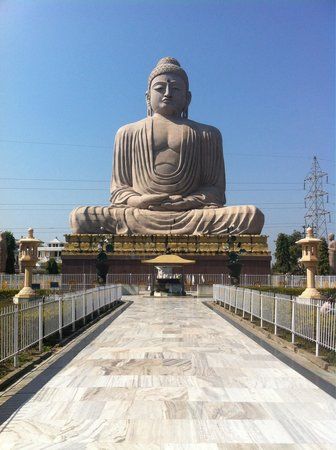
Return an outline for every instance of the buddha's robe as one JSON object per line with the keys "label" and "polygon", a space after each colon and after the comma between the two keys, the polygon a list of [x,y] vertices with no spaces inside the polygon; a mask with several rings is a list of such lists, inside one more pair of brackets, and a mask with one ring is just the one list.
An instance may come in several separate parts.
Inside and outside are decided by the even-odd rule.
{"label": "buddha's robe", "polygon": [[[260,234],[264,221],[263,213],[254,206],[235,206],[225,207],[225,177],[221,135],[217,128],[189,121],[182,125],[182,135],[179,162],[175,170],[168,174],[159,174],[155,167],[153,143],[153,118],[149,117],[141,121],[122,127],[116,135],[114,151],[114,165],[111,186],[111,205],[104,207],[78,207],[71,213],[70,222],[73,233],[99,233],[103,232],[121,234],[224,234],[229,226],[232,232],[238,234]],[[192,201],[193,208],[183,211],[164,211],[135,208],[127,205],[129,197],[146,194],[157,194],[180,195]]]}

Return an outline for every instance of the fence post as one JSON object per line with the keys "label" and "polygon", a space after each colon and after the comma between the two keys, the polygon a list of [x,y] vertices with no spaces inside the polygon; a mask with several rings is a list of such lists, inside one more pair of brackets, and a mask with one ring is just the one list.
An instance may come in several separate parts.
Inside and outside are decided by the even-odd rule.
{"label": "fence post", "polygon": [[242,315],[243,319],[245,316],[245,303],[246,291],[244,288],[243,295],[243,302]]}
{"label": "fence post", "polygon": [[87,312],[86,305],[86,289],[84,285],[84,290],[82,296],[83,312],[83,323],[85,326],[86,322],[86,316]]}
{"label": "fence post", "polygon": [[296,343],[295,342],[295,300],[296,299],[292,298],[292,319],[291,323],[292,335],[292,344]]}
{"label": "fence post", "polygon": [[38,316],[39,322],[38,320],[39,325],[38,332],[39,330],[38,336],[39,334],[39,341],[38,339],[39,345],[39,352],[42,353],[43,345],[43,306],[44,300],[43,296],[40,300],[39,298],[38,309]]}
{"label": "fence post", "polygon": [[317,304],[316,307],[316,349],[315,354],[318,358],[319,354],[319,349],[320,331],[320,308]]}
{"label": "fence post", "polygon": [[237,314],[237,294],[238,288],[236,288],[235,295],[235,314]]}
{"label": "fence post", "polygon": [[228,308],[230,312],[231,310],[231,301],[232,291],[232,287],[230,287],[228,294]]}
{"label": "fence post", "polygon": [[62,340],[63,336],[62,330],[63,326],[63,313],[62,308],[63,310],[62,298],[63,297],[59,296],[58,304],[58,308],[59,324],[59,339]]}
{"label": "fence post", "polygon": [[14,304],[14,331],[13,337],[14,357],[14,368],[18,367],[18,359],[19,341],[19,319],[18,315],[19,311],[19,307],[18,304]]}
{"label": "fence post", "polygon": [[277,298],[275,294],[274,295],[274,334],[277,335],[277,312],[278,314],[277,308],[278,304],[277,306]]}
{"label": "fence post", "polygon": [[251,291],[251,302],[250,304],[251,308],[250,321],[253,322],[253,301],[254,297],[253,295],[253,291]]}
{"label": "fence post", "polygon": [[94,318],[94,300],[95,292],[93,289],[91,297],[91,307],[92,305],[91,314],[91,320],[95,319]]}
{"label": "fence post", "polygon": [[260,325],[262,329],[263,327],[263,295],[260,291]]}
{"label": "fence post", "polygon": [[72,295],[71,300],[71,308],[72,324],[72,331],[74,332],[76,328],[75,323],[76,319],[75,308],[75,297],[76,296]]}

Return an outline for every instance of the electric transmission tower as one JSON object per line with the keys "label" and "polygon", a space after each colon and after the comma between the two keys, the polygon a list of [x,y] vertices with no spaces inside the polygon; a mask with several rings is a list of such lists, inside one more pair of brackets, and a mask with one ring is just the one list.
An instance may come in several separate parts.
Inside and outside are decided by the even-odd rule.
{"label": "electric transmission tower", "polygon": [[322,171],[316,156],[314,156],[311,170],[304,180],[304,188],[307,192],[305,199],[305,203],[306,213],[304,217],[305,221],[305,228],[312,226],[315,236],[327,238],[327,216],[330,223],[330,212],[325,209],[325,197],[328,204],[328,192],[325,191],[323,185],[324,181],[328,182],[328,174]]}

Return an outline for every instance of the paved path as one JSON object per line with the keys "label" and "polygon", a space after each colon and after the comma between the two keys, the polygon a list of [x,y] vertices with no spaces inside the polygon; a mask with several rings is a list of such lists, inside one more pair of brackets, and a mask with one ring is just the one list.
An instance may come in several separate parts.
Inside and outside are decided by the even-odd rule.
{"label": "paved path", "polygon": [[336,401],[317,387],[274,357],[197,300],[186,299],[164,300],[137,298],[133,304],[45,385],[5,423],[0,432],[0,448],[31,449],[167,449],[209,450],[239,448],[317,448],[336,448]]}

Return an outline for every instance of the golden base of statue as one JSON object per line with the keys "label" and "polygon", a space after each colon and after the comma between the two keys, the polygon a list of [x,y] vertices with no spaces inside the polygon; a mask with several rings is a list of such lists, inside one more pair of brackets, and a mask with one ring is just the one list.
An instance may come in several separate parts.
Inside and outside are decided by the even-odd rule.
{"label": "golden base of statue", "polygon": [[[240,253],[240,261],[243,265],[242,273],[266,275],[270,273],[271,255],[268,248],[267,236],[259,235],[236,235],[234,242],[229,243],[229,234],[217,235],[179,235],[169,234],[145,235],[83,234],[70,234],[65,236],[66,244],[62,254],[62,274],[85,274],[89,275],[95,273],[97,255],[102,248],[107,253],[109,268],[109,274],[118,275],[141,274],[150,273],[149,268],[144,266],[140,261],[168,253],[195,260],[196,264],[186,267],[186,273],[197,274],[220,274],[227,273],[228,251],[234,251]],[[126,282],[124,278],[114,278],[119,282]],[[212,281],[216,283],[216,276]]]}

